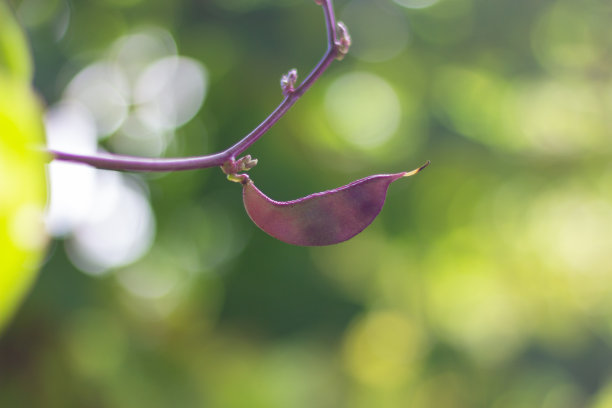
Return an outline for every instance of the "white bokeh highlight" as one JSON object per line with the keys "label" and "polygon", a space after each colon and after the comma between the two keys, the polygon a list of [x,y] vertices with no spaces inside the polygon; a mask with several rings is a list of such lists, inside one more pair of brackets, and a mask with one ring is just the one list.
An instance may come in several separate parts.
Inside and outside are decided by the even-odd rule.
{"label": "white bokeh highlight", "polygon": [[67,245],[69,257],[79,268],[88,273],[96,275],[106,272],[110,269],[130,264],[145,254],[152,244],[155,230],[155,224],[151,208],[143,188],[134,181],[119,173],[108,171],[97,171],[96,188],[94,195],[94,204],[91,206],[89,216],[74,229],[72,236]]}
{"label": "white bokeh highlight", "polygon": [[[150,206],[144,189],[123,174],[115,172],[98,170],[85,165],[55,161],[48,165],[48,173],[50,188],[50,200],[47,207],[46,220],[47,229],[52,235],[67,238],[69,254],[72,261],[82,270],[89,273],[100,274],[110,269],[128,264],[142,256],[149,248],[154,237],[155,224]],[[45,122],[49,148],[75,153],[92,154],[96,152],[97,142],[95,120],[86,108],[74,102],[64,102],[49,109]]]}
{"label": "white bokeh highlight", "polygon": [[188,122],[199,110],[203,101],[207,83],[204,69],[197,61],[184,57],[171,56],[152,63],[139,77],[134,90],[134,102],[137,106],[137,112],[151,129],[167,130],[175,128]]}
{"label": "white bokeh highlight", "polygon": [[109,54],[109,59],[115,62],[123,71],[128,78],[131,84],[135,83],[139,75],[152,63],[158,60],[171,56],[177,55],[177,47],[173,38],[169,32],[159,27],[148,27],[124,36],[120,38],[111,46],[111,50]]}
{"label": "white bokeh highlight", "polygon": [[[49,180],[49,194],[50,198],[47,209],[46,222],[47,228],[53,236],[63,236],[67,234],[86,217],[93,202],[93,195],[95,188],[95,169],[91,167],[65,162],[54,161],[47,165],[47,172]],[[47,139],[47,146],[51,149],[73,153],[90,154],[95,153],[97,144],[96,128],[94,119],[88,110],[79,104],[72,102],[64,102],[48,109],[45,119],[45,124]]]}
{"label": "white bokeh highlight", "polygon": [[[46,121],[48,147],[53,150],[91,155],[97,153],[99,140],[106,139],[116,153],[156,157],[163,154],[175,135],[175,130],[193,118],[202,106],[207,89],[208,79],[206,68],[196,60],[177,55],[176,43],[168,31],[155,27],[149,27],[119,38],[110,48],[106,57],[92,63],[78,72],[65,88],[61,102],[48,110]],[[98,170],[84,165],[54,161],[49,166],[50,199],[46,213],[46,227],[53,236],[66,238],[66,249],[71,260],[77,267],[88,274],[99,275],[135,262],[148,252],[155,237],[155,220],[144,185],[136,178],[117,172]]]}
{"label": "white bokeh highlight", "polygon": [[102,61],[91,64],[78,73],[68,85],[65,91],[64,98],[78,101],[90,110],[95,120],[98,137],[105,137],[117,131],[127,116],[130,97],[130,86],[127,78],[121,68],[116,64],[110,61]]}

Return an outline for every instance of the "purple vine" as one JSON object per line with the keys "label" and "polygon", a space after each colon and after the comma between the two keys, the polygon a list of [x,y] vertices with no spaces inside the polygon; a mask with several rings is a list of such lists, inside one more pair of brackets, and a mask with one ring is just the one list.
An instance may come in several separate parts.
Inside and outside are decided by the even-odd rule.
{"label": "purple vine", "polygon": [[299,86],[295,86],[297,79],[297,70],[292,70],[281,78],[281,87],[285,96],[283,100],[271,114],[254,129],[236,144],[221,152],[203,156],[179,158],[150,158],[112,154],[84,155],[53,150],[47,151],[56,160],[80,163],[103,169],[126,171],[141,171],[146,172],[186,170],[207,168],[225,165],[224,171],[229,167],[234,167],[235,159],[245,151],[274,125],[314,83],[325,71],[335,59],[342,59],[347,52],[350,45],[350,37],[344,24],[336,21],[332,0],[313,0],[318,4],[322,6],[326,24],[328,47],[323,57]]}

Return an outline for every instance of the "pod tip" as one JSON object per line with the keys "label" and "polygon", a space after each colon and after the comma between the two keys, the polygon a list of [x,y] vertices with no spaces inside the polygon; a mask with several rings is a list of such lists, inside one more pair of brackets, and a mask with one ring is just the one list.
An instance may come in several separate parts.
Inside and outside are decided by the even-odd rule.
{"label": "pod tip", "polygon": [[431,161],[429,160],[427,160],[427,162],[421,166],[411,171],[405,173],[402,177],[408,177],[414,175],[418,173],[430,165]]}

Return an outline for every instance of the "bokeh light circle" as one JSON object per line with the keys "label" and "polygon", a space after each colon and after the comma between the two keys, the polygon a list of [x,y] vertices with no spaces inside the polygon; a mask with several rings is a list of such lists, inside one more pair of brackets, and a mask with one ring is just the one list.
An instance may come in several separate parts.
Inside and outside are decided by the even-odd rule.
{"label": "bokeh light circle", "polygon": [[[73,163],[54,161],[47,166],[48,174],[50,199],[47,207],[46,224],[50,233],[56,236],[62,236],[70,232],[76,225],[87,217],[89,209],[92,203],[95,186],[95,169],[91,167]],[[97,141],[95,120],[87,109],[77,103],[64,102],[49,108],[45,120],[47,146],[52,149],[74,153],[87,154],[92,154],[96,152]]]}
{"label": "bokeh light circle", "polygon": [[128,79],[120,67],[112,62],[101,61],[90,65],[77,74],[68,85],[63,98],[75,100],[87,107],[94,116],[99,137],[110,135],[118,129],[124,121],[128,113],[128,107],[130,96],[130,87]]}
{"label": "bokeh light circle", "polygon": [[408,8],[415,9],[420,9],[429,7],[437,3],[438,3],[439,0],[393,0],[393,1],[401,6]]}
{"label": "bokeh light circle", "polygon": [[204,67],[198,62],[190,58],[171,56],[159,60],[150,65],[139,77],[136,83],[134,91],[134,102],[139,105],[138,109],[145,122],[153,129],[165,130],[175,128],[189,121],[198,111],[204,99],[207,85],[207,76]]}
{"label": "bokeh light circle", "polygon": [[418,325],[410,319],[394,311],[374,311],[356,320],[346,333],[343,353],[345,364],[350,374],[360,381],[371,386],[385,388],[394,387],[402,383],[418,365],[419,358],[423,353],[424,340],[422,331]]}
{"label": "bokeh light circle", "polygon": [[67,246],[69,256],[75,265],[85,272],[96,275],[104,273],[110,269],[126,265],[138,259],[147,252],[153,241],[155,226],[152,210],[142,187],[137,183],[118,173],[107,171],[98,171],[94,199],[94,203],[86,220],[76,227]]}
{"label": "bokeh light circle", "polygon": [[381,2],[366,0],[353,0],[343,10],[340,17],[350,29],[350,33],[353,41],[349,55],[368,62],[379,62],[388,60],[396,56],[406,48],[409,38],[408,22],[403,15],[392,8],[385,7]]}
{"label": "bokeh light circle", "polygon": [[398,95],[387,81],[376,75],[365,72],[354,72],[340,77],[329,86],[325,98],[325,106],[329,122],[333,129],[349,143],[357,147],[366,148],[379,146],[390,140],[399,127],[401,110]]}
{"label": "bokeh light circle", "polygon": [[166,30],[160,27],[153,26],[147,27],[122,37],[115,41],[111,48],[109,55],[110,59],[115,61],[123,70],[131,82],[135,82],[137,78],[152,62],[177,54],[177,47],[173,36]]}

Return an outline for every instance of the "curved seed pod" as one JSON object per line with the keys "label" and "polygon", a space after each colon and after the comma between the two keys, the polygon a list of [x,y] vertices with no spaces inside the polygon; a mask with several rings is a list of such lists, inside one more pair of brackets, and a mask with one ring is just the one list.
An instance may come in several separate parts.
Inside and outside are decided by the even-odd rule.
{"label": "curved seed pod", "polygon": [[429,165],[430,161],[413,171],[391,174],[375,175],[361,179],[339,188],[314,194],[295,200],[284,202],[275,201],[263,194],[246,175],[242,175],[244,205],[249,216],[261,229],[270,235],[286,243],[304,246],[320,246],[338,243],[350,239],[368,226],[376,217],[382,209],[389,185],[397,179],[414,175]]}

